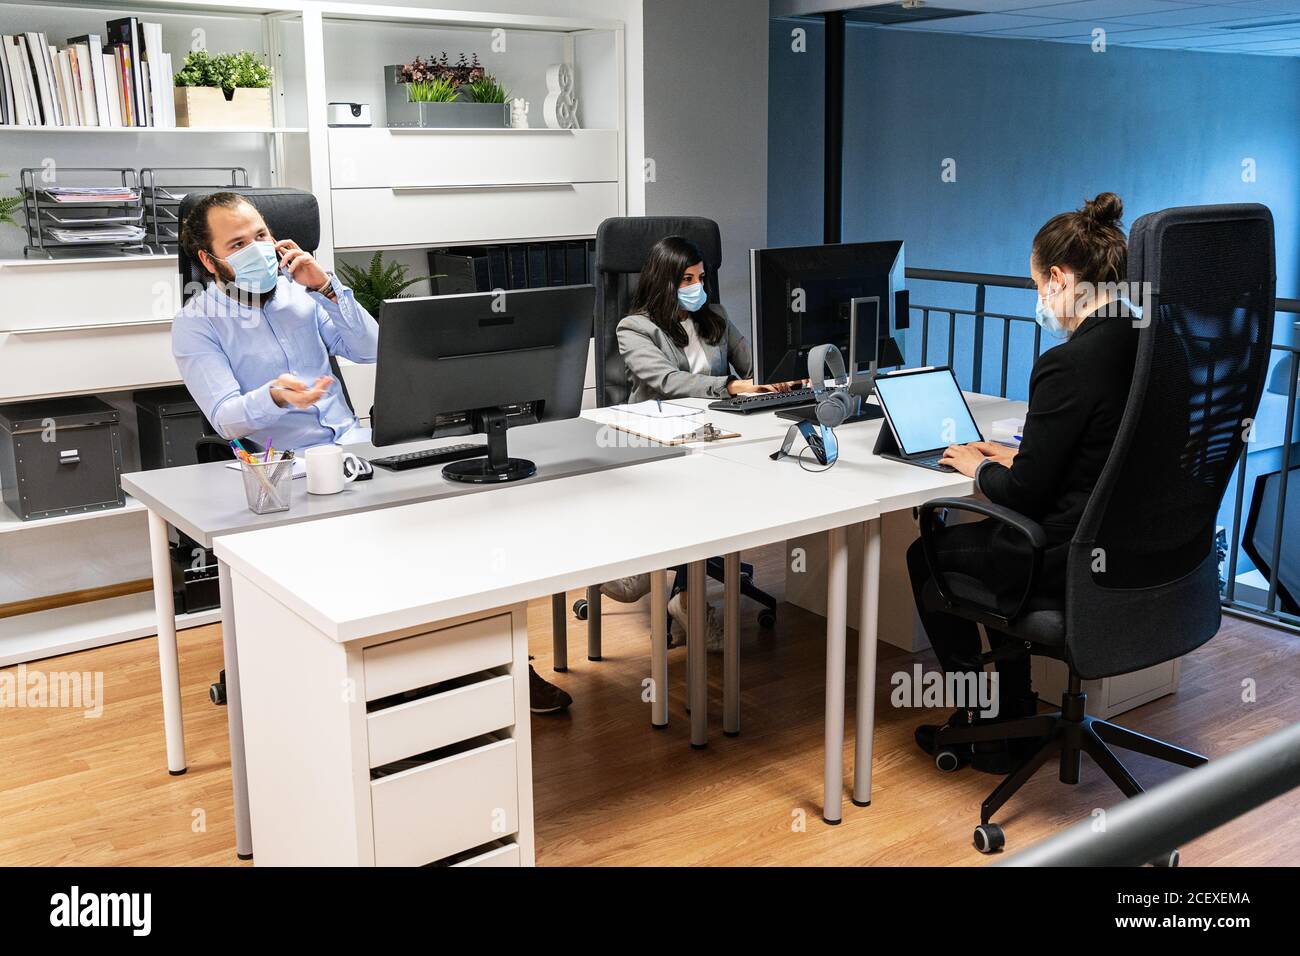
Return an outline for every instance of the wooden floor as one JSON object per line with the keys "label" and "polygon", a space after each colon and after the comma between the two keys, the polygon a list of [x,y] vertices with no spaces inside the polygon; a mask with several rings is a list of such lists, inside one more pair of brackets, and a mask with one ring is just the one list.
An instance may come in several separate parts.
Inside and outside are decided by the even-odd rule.
{"label": "wooden floor", "polygon": [[[629,607],[606,602],[603,662],[587,662],[585,624],[569,621],[570,673],[551,674],[549,601],[530,607],[531,646],[540,672],[571,692],[576,702],[569,715],[533,718],[538,863],[542,865],[900,865],[977,865],[988,862],[969,845],[980,802],[997,781],[972,769],[945,776],[912,743],[912,730],[935,713],[890,706],[890,674],[910,668],[914,657],[881,644],[872,807],[859,809],[846,801],[842,826],[829,827],[820,822],[824,626],[821,619],[783,604],[775,632],[759,632],[750,604],[742,612],[742,736],[731,740],[721,736],[721,658],[710,657],[710,745],[704,752],[690,751],[684,703],[684,650],[671,652],[670,728],[653,732],[640,688],[649,671],[646,603]],[[182,632],[180,643],[189,773],[176,778],[166,774],[155,642],[144,640],[39,662],[41,671],[103,671],[106,704],[102,716],[90,719],[75,711],[39,709],[0,710],[4,759],[0,782],[0,865],[235,865],[225,710],[209,704],[206,687],[221,668],[221,640],[216,626]],[[1186,660],[1180,692],[1122,716],[1119,722],[1216,757],[1300,719],[1300,638],[1227,618],[1220,636]],[[1184,865],[1291,865],[1300,857],[1300,793],[1280,799],[1182,849]],[[999,815],[1013,852],[1120,800],[1107,779],[1085,759],[1081,784],[1066,788],[1046,766]],[[760,584],[781,595],[781,553],[755,554]],[[1149,785],[1176,773],[1137,756],[1129,766]],[[850,681],[845,792],[851,787],[853,686]],[[1256,684],[1256,702],[1243,702],[1243,680]]]}

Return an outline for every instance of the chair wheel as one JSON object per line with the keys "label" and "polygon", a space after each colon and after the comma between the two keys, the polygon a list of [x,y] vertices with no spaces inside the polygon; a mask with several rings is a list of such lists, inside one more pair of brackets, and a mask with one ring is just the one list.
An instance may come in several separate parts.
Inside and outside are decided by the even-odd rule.
{"label": "chair wheel", "polygon": [[227,701],[226,692],[226,687],[224,683],[212,683],[209,689],[209,697],[213,704],[219,706],[226,705]]}
{"label": "chair wheel", "polygon": [[1152,860],[1150,866],[1160,868],[1174,868],[1179,866],[1180,860],[1180,855],[1178,850],[1174,849],[1167,854]]}
{"label": "chair wheel", "polygon": [[1001,850],[1005,845],[1005,833],[999,825],[991,823],[985,823],[978,826],[974,831],[973,842],[976,849],[983,854],[992,854]]}
{"label": "chair wheel", "polygon": [[945,748],[938,751],[935,756],[935,764],[938,769],[946,773],[952,773],[962,768],[963,761],[960,755],[954,750],[950,748]]}
{"label": "chair wheel", "polygon": [[769,609],[765,609],[759,613],[757,620],[760,627],[769,630],[775,628],[776,618],[775,612]]}
{"label": "chair wheel", "polygon": [[574,602],[573,608],[573,612],[576,619],[584,621],[588,619],[588,603],[586,599],[580,599]]}

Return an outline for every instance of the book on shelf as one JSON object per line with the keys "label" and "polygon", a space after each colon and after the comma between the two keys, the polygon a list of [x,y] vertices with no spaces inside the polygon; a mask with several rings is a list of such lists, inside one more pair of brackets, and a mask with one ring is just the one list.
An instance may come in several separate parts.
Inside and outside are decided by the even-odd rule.
{"label": "book on shelf", "polygon": [[103,34],[84,34],[67,38],[62,49],[50,43],[45,32],[29,31],[0,36],[0,126],[123,127],[175,128],[172,55],[163,49],[162,24],[144,22],[135,17],[123,17],[107,22]]}

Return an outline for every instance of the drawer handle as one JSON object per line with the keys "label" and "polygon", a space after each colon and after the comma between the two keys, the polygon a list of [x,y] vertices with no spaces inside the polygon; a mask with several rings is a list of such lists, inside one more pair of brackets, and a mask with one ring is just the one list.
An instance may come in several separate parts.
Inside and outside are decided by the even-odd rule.
{"label": "drawer handle", "polygon": [[527,184],[458,185],[403,187],[390,187],[395,195],[409,194],[474,191],[509,191],[560,190],[571,191],[576,189],[576,185],[572,183],[531,183]]}
{"label": "drawer handle", "polygon": [[149,328],[172,325],[173,319],[162,319],[160,320],[130,321],[110,323],[104,323],[9,330],[7,334],[16,335],[37,335],[59,333],[70,333],[89,332],[103,330]]}
{"label": "drawer handle", "polygon": [[77,449],[59,451],[59,460],[61,465],[65,465],[76,464],[80,462],[79,450]]}

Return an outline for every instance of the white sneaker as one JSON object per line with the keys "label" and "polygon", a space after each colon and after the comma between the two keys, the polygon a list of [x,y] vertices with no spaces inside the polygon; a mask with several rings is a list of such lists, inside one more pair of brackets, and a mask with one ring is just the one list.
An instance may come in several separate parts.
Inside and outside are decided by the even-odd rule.
{"label": "white sneaker", "polygon": [[[668,609],[672,621],[671,634],[671,646],[676,647],[685,645],[687,640],[688,614],[681,596],[686,592],[678,592],[669,600]],[[723,651],[724,633],[722,617],[716,607],[710,604],[706,608],[706,632],[705,643],[706,651],[710,653],[719,653]]]}
{"label": "white sneaker", "polygon": [[601,593],[621,603],[635,603],[650,592],[650,574],[642,574],[623,578],[601,584],[600,589]]}

